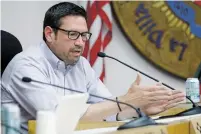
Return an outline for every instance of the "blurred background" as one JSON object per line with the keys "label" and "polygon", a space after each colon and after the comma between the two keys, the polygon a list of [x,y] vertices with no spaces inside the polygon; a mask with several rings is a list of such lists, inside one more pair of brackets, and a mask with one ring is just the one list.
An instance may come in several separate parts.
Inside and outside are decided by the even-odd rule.
{"label": "blurred background", "polygon": [[[133,41],[137,36],[139,41],[147,39],[140,36],[141,34],[135,31],[132,35],[133,39],[132,39],[130,31],[128,31],[129,27],[125,27],[125,20],[123,23],[124,16],[129,16],[129,12],[133,12],[134,9],[129,10],[127,15],[125,14],[121,16],[121,15],[126,7],[122,6],[124,3],[107,2],[97,4],[103,9],[103,13],[99,12],[101,14],[96,14],[97,6],[94,10],[94,8],[88,8],[93,5],[93,2],[88,3],[88,1],[70,1],[83,7],[86,9],[90,10],[89,14],[91,15],[89,27],[93,35],[89,43],[88,51],[85,51],[85,55],[90,61],[90,62],[97,73],[103,80],[105,84],[111,92],[115,95],[120,95],[126,93],[128,89],[136,77],[137,74],[138,73],[113,60],[109,59],[104,60],[97,57],[96,56],[95,52],[99,50],[104,52],[111,56],[115,57],[124,62],[156,78],[163,82],[168,84],[174,88],[184,90],[185,86],[185,78],[175,74],[171,73],[166,68],[165,64],[160,65],[158,61],[154,62],[155,59],[149,59],[149,57],[138,45],[134,45],[135,40]],[[43,21],[45,13],[49,7],[61,1],[30,1],[32,2],[24,1],[1,1],[1,29],[11,33],[17,37],[21,43],[24,50],[28,48],[29,46],[39,44],[42,40]],[[141,85],[153,85],[157,83],[141,74],[142,80]],[[101,32],[102,36],[101,38],[103,43],[105,43],[104,46],[100,46],[98,50],[97,49],[93,50],[94,44],[98,38]],[[159,18],[156,18],[157,14],[153,14],[151,11],[149,12],[154,16],[153,18],[158,24],[161,20],[163,24],[163,19]],[[151,52],[159,51],[156,45],[153,45]],[[198,62],[196,61],[201,61],[201,57],[200,54],[193,65],[197,66]],[[180,62],[184,62],[189,55],[184,54],[184,59]],[[147,3],[146,8],[149,9],[153,8],[148,5]],[[131,26],[130,30],[135,29],[135,24],[133,24],[134,29]],[[192,37],[197,38],[194,34],[189,36]],[[163,53],[164,47],[159,53]],[[101,17],[101,15],[106,15],[106,17]],[[199,38],[197,43],[201,43]],[[167,57],[171,58],[168,53]],[[181,61],[177,60],[177,64]],[[169,36],[167,34],[164,38]],[[121,8],[123,10],[117,10]],[[156,25],[160,27],[160,24]],[[162,39],[163,42],[166,39]],[[191,41],[187,41],[188,44]],[[176,68],[179,66],[173,66]],[[137,9],[138,7],[133,6]],[[94,19],[92,16],[95,15]],[[113,8],[110,6],[113,5]]]}

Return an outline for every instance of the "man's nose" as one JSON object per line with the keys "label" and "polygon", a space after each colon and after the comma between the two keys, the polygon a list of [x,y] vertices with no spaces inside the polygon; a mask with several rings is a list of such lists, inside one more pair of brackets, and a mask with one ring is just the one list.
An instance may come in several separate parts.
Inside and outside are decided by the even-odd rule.
{"label": "man's nose", "polygon": [[77,40],[76,38],[75,45],[83,46],[85,43],[83,40],[81,34],[78,38]]}

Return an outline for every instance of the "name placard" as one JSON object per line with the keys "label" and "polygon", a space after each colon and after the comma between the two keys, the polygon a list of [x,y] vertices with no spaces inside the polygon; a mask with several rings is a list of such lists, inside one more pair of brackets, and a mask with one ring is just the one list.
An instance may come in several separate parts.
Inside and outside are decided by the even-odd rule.
{"label": "name placard", "polygon": [[190,120],[190,134],[201,134],[201,115],[198,117],[194,118]]}

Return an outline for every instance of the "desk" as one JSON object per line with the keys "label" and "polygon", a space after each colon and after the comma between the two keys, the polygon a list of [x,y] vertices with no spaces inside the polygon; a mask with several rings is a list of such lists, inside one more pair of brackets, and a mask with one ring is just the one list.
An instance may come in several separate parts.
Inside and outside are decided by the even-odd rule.
{"label": "desk", "polygon": [[[153,126],[149,126],[137,128],[124,130],[112,132],[106,134],[126,134],[133,134],[135,131],[135,134],[138,132],[142,133],[142,131],[151,131],[155,130],[156,132],[156,128],[158,129],[162,128],[166,129],[168,134],[189,134],[190,130],[190,126],[188,121],[184,121],[184,122],[175,123],[167,125]],[[80,121],[76,129],[76,131],[81,130],[93,129],[98,128],[102,128],[117,127],[125,123],[121,122],[84,122]],[[33,129],[29,129],[29,134],[35,134],[35,130]],[[33,121],[28,123],[33,123],[32,126],[33,127],[35,126]]]}
{"label": "desk", "polygon": [[[132,133],[139,134],[201,134],[201,114],[197,115],[193,116],[195,117],[185,117],[187,119],[181,119],[174,122],[170,123],[166,125],[162,125],[148,126],[138,128],[116,131],[116,128],[110,128],[113,127],[117,127],[123,124],[123,122],[82,122],[80,121],[76,129],[76,130],[75,134],[92,134],[93,131],[93,134],[98,131],[99,132],[103,132],[103,133],[100,134],[134,134]],[[93,129],[95,128],[104,128],[105,131],[101,131],[97,130],[96,131],[92,130],[89,131],[89,129]],[[79,133],[80,131],[77,130],[85,130],[88,129],[87,131],[83,131],[81,132],[83,133]],[[183,118],[184,117],[179,117],[179,118]],[[105,129],[105,128],[109,128],[107,129]],[[78,133],[76,133],[77,131]]]}
{"label": "desk", "polygon": [[[189,121],[182,121],[184,122],[171,123],[173,124],[158,126],[149,126],[143,127],[132,129],[123,130],[119,131],[115,131],[107,134],[126,134],[133,134],[135,131],[135,134],[138,132],[142,133],[142,131],[156,131],[156,129],[159,129],[164,128],[167,132],[169,134],[190,134],[190,125]],[[117,127],[125,123],[121,122],[86,122],[80,121],[76,129],[76,131],[81,130],[93,129],[98,128],[102,128]],[[36,130],[29,130],[29,134],[35,134],[34,131]],[[32,126],[33,127],[34,127],[33,123]],[[165,132],[164,134],[166,134]]]}
{"label": "desk", "polygon": [[[98,128],[116,127],[120,126],[121,125],[125,123],[123,122],[92,122],[80,121],[77,126],[76,130],[82,130]],[[172,125],[172,123],[166,126],[167,130],[169,134],[189,134],[190,130],[190,128],[189,121],[183,121],[185,122],[173,123]],[[193,105],[189,104],[185,105],[187,104],[182,104],[174,108],[172,108],[164,112],[159,114],[159,115],[163,116],[164,115],[170,115],[175,114],[184,110],[191,107]],[[29,134],[35,134],[35,121],[29,121]],[[126,132],[126,133],[130,134],[129,133],[133,132],[134,129],[129,129],[131,130],[126,130]],[[117,131],[114,133],[121,133],[125,132],[125,131]],[[149,128],[154,128],[152,127],[146,127],[146,129]],[[136,131],[139,130],[138,128],[134,130]]]}
{"label": "desk", "polygon": [[[159,130],[163,130],[164,134],[189,134],[190,130],[190,128],[189,121],[185,121],[183,122],[175,123],[167,125],[153,126],[149,126],[137,128],[124,130],[111,132],[105,134],[134,134],[132,133],[139,134],[137,133],[142,134],[159,134],[156,132],[159,132],[161,134],[160,132],[162,132]],[[111,123],[105,122],[80,122],[76,130],[83,130],[97,128],[115,127],[117,127],[124,123],[119,123],[115,122]]]}

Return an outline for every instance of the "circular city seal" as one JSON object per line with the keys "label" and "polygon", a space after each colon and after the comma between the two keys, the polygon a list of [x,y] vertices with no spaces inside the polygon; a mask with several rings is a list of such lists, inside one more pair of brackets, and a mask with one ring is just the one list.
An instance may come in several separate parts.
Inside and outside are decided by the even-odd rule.
{"label": "circular city seal", "polygon": [[201,4],[199,1],[198,3],[177,1],[113,1],[112,4],[114,14],[116,18],[119,23],[121,28],[125,34],[134,46],[148,59],[153,63],[164,69],[169,72],[183,78],[193,77],[201,61]]}

